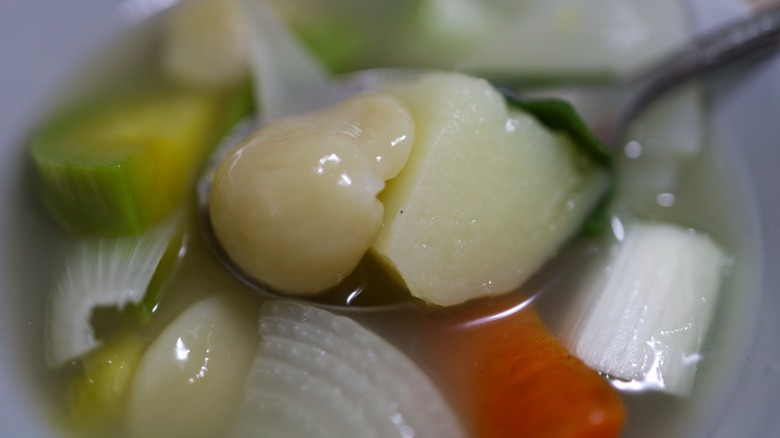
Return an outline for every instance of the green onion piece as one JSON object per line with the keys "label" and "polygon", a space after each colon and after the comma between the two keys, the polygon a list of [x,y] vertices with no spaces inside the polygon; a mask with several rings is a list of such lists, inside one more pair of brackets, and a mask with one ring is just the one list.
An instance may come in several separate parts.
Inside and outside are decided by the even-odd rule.
{"label": "green onion piece", "polygon": [[67,388],[71,418],[77,424],[83,427],[93,427],[108,424],[119,416],[125,401],[126,394],[138,363],[146,346],[146,342],[139,336],[130,332],[122,332],[112,338],[99,348],[81,357],[83,372],[67,379]]}
{"label": "green onion piece", "polygon": [[724,253],[710,237],[680,226],[666,223],[637,223],[627,227],[617,254],[609,259],[606,266],[600,264],[583,284],[579,303],[573,306],[574,311],[565,330],[567,343],[573,352],[592,368],[616,379],[616,386],[632,389],[655,389],[682,396],[690,393],[693,383],[702,345],[713,317],[724,267],[728,260]]}
{"label": "green onion piece", "polygon": [[181,215],[175,215],[171,219],[139,236],[104,238],[80,238],[69,247],[64,262],[64,266],[56,280],[47,311],[45,352],[48,365],[54,368],[76,359],[100,346],[101,342],[97,337],[92,323],[93,313],[98,308],[116,308],[121,312],[133,306],[139,307],[128,314],[137,316],[139,324],[147,319],[154,306],[151,302],[144,304],[144,297],[148,295],[158,298],[164,282],[158,279],[150,289],[154,275],[166,276],[175,264],[170,261],[170,257],[177,257],[182,243]]}

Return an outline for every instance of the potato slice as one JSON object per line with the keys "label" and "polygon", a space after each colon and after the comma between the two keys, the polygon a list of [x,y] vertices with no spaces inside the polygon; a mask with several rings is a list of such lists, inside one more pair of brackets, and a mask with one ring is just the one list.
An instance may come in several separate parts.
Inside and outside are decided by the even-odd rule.
{"label": "potato slice", "polygon": [[412,295],[434,304],[453,305],[473,298],[515,290],[533,274],[575,233],[605,193],[609,179],[606,171],[562,134],[552,132],[532,117],[517,110],[508,111],[503,98],[488,82],[454,73],[429,73],[414,82],[390,87],[388,91],[406,105],[416,125],[415,140],[408,162],[399,175],[388,183],[380,198],[385,207],[384,224],[373,244],[373,251],[397,270]]}

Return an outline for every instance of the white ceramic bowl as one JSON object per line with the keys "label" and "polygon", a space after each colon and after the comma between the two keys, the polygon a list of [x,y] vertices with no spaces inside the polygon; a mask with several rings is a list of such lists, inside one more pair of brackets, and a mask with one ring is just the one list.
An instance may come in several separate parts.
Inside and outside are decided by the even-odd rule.
{"label": "white ceramic bowl", "polygon": [[[54,249],[46,241],[54,232],[42,215],[32,190],[24,140],[46,109],[64,78],[85,62],[85,56],[117,29],[127,24],[127,16],[138,16],[176,2],[172,0],[0,0],[0,437],[45,437],[61,435],[53,420],[52,398],[46,391],[41,344],[45,290]],[[744,201],[745,213],[756,217],[743,234],[760,236],[758,255],[748,268],[756,276],[752,290],[737,290],[751,303],[743,307],[738,318],[741,329],[728,338],[732,345],[728,371],[723,373],[718,400],[710,400],[691,411],[695,417],[677,430],[665,431],[664,436],[768,437],[780,435],[780,415],[775,414],[780,403],[780,286],[780,187],[780,149],[778,116],[780,112],[780,58],[727,73],[706,83],[711,109],[711,136],[732,151],[736,166],[744,171],[751,198]],[[747,11],[747,4],[739,0],[691,0],[687,3],[697,31]]]}

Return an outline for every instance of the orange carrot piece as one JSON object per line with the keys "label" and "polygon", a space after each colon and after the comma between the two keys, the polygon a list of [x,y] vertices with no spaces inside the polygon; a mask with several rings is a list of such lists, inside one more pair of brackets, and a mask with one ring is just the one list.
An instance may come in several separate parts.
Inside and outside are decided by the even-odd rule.
{"label": "orange carrot piece", "polygon": [[437,343],[442,347],[431,360],[444,381],[440,382],[444,387],[462,388],[460,393],[453,394],[456,405],[475,420],[472,426],[477,437],[484,438],[519,437],[573,437],[582,438],[619,436],[626,419],[626,412],[619,395],[603,378],[569,353],[550,332],[533,309],[526,308],[510,316],[446,334]]}

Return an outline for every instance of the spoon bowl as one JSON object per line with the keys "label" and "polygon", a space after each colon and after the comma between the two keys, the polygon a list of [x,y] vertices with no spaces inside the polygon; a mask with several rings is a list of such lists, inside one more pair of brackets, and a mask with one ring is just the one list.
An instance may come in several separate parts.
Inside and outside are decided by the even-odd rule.
{"label": "spoon bowl", "polygon": [[[527,90],[522,88],[522,84],[495,85],[508,98],[521,99],[527,97],[556,97],[566,99],[573,95],[592,96],[589,100],[609,105],[599,109],[597,118],[586,113],[584,119],[606,144],[614,150],[624,146],[620,143],[626,140],[626,131],[634,119],[655,100],[693,79],[714,73],[740,61],[762,57],[775,52],[780,34],[780,6],[775,6],[748,18],[729,24],[699,38],[645,70],[609,87],[567,87]],[[276,298],[299,299],[336,311],[389,311],[424,305],[401,291],[396,291],[375,302],[364,304],[358,299],[365,288],[365,281],[359,280],[353,281],[353,286],[325,293],[319,297],[306,297],[294,296],[272,289],[260,279],[253,278],[233,262],[221,245],[211,225],[209,214],[209,197],[216,167],[233,147],[264,123],[280,117],[316,110],[354,95],[375,89],[387,81],[412,78],[421,70],[388,68],[358,71],[323,82],[317,74],[300,94],[292,91],[294,87],[288,86],[288,99],[274,98],[277,103],[269,102],[271,108],[257,117],[243,120],[225,137],[209,159],[197,184],[197,201],[201,228],[207,243],[219,262],[240,281],[265,296]],[[524,291],[516,291],[521,308],[538,295]],[[262,51],[272,58],[276,47],[264,47]],[[284,60],[288,65],[300,63],[300,57]],[[260,92],[271,87],[261,81]]]}

